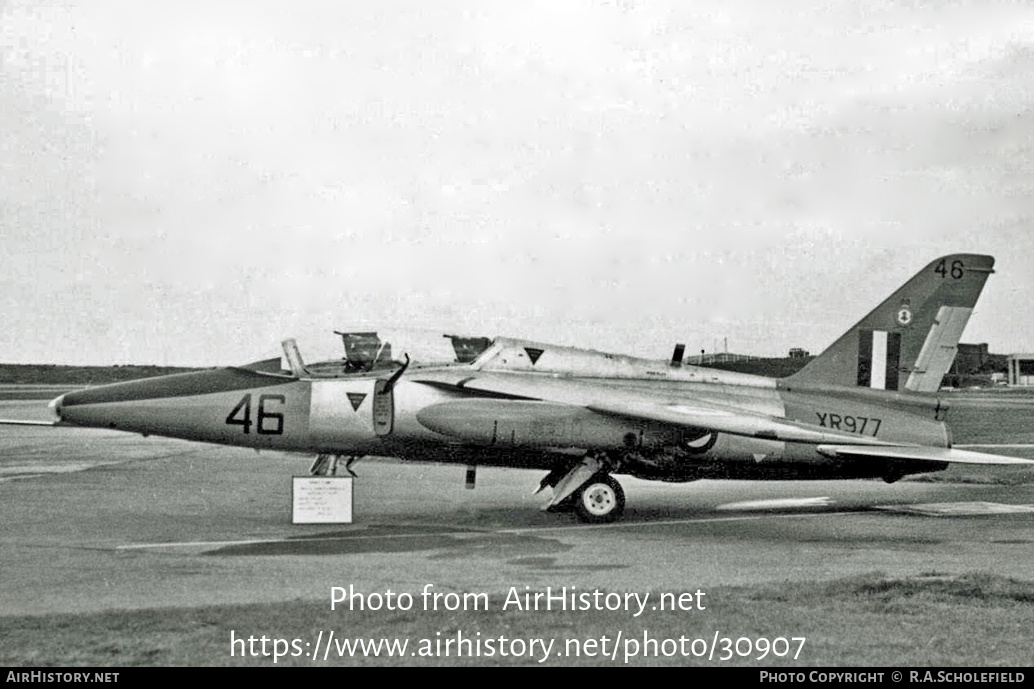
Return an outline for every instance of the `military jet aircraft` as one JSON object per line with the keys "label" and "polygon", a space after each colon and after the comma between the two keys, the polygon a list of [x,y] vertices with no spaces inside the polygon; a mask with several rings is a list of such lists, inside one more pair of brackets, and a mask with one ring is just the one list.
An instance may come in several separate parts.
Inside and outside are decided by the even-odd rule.
{"label": "military jet aircraft", "polygon": [[342,333],[345,357],[306,365],[293,339],[283,343],[285,357],[251,364],[100,386],[67,393],[50,403],[61,425],[96,427],[256,448],[318,454],[315,470],[324,472],[340,458],[371,456],[467,464],[467,485],[473,485],[478,464],[545,469],[539,489],[552,491],[545,509],[574,509],[585,522],[607,522],[620,518],[626,499],[615,473],[674,483],[704,479],[882,479],[891,483],[906,475],[942,470],[951,463],[1032,464],[1027,460],[955,448],[944,420],[947,402],[935,393],[955,356],[957,343],[995,261],[989,256],[956,253],[930,263],[801,370],[788,378],[774,379],[683,364],[681,344],[670,360],[654,360],[515,339],[444,336],[446,362],[414,355],[373,331]]}

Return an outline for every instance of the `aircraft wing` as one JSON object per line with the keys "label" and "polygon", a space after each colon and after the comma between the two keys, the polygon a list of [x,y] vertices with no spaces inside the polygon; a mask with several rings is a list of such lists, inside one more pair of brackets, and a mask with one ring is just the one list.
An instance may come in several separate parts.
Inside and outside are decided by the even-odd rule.
{"label": "aircraft wing", "polygon": [[[707,430],[754,438],[816,445],[819,453],[830,457],[850,459],[918,460],[936,462],[1019,465],[1034,464],[1032,460],[952,448],[917,446],[890,443],[870,437],[827,429],[745,409],[702,400],[673,400],[588,381],[546,377],[537,378],[488,374],[460,379],[419,381],[429,385],[461,391],[474,397],[485,396],[498,398],[491,401],[458,400],[434,405],[435,428],[448,434],[465,435],[459,428],[470,422],[477,423],[479,414],[494,417],[534,414],[536,421],[545,422],[551,415],[564,416],[566,409],[583,408],[598,414],[645,420],[698,430]],[[514,403],[518,401],[539,401],[529,407]]]}
{"label": "aircraft wing", "polygon": [[[555,410],[563,404],[572,409],[581,407],[598,414],[644,420],[697,430],[707,430],[761,439],[816,444],[890,446],[884,442],[871,437],[825,429],[780,417],[775,417],[744,409],[701,400],[684,401],[583,380],[573,380],[549,377],[534,378],[490,374],[453,381],[423,379],[416,382],[465,393],[473,397],[486,396],[553,403],[547,406]],[[437,416],[462,416],[475,422],[480,414],[493,417],[502,411],[497,404],[471,404],[462,400],[435,405]]]}
{"label": "aircraft wing", "polygon": [[833,443],[886,446],[884,442],[865,436],[831,431],[793,421],[785,418],[769,416],[731,407],[696,401],[667,405],[643,403],[622,403],[610,402],[589,404],[586,408],[598,413],[655,421],[682,427],[714,431],[761,439],[812,444]]}
{"label": "aircraft wing", "polygon": [[820,454],[835,458],[864,458],[902,460],[923,460],[927,461],[972,464],[1009,465],[1027,465],[1034,464],[1034,460],[971,451],[952,448],[909,446],[870,447],[850,445],[819,445],[816,449]]}

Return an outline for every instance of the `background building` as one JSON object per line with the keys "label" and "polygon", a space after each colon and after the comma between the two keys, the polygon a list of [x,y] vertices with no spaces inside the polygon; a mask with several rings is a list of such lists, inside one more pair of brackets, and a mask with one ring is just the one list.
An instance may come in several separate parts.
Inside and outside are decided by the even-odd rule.
{"label": "background building", "polygon": [[988,343],[972,344],[959,343],[957,347],[957,352],[952,371],[958,374],[963,375],[982,373],[985,366],[991,359],[988,349]]}
{"label": "background building", "polygon": [[1007,378],[1009,385],[1034,385],[1034,353],[1018,353],[1007,356]]}

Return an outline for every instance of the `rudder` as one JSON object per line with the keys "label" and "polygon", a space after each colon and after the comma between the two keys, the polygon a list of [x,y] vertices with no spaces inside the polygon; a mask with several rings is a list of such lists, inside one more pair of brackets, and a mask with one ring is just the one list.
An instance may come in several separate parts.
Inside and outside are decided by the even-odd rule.
{"label": "rudder", "polygon": [[954,254],[934,260],[800,371],[784,380],[787,385],[833,385],[919,392],[936,392],[955,358],[958,342],[987,279],[993,271],[994,257],[974,254]]}

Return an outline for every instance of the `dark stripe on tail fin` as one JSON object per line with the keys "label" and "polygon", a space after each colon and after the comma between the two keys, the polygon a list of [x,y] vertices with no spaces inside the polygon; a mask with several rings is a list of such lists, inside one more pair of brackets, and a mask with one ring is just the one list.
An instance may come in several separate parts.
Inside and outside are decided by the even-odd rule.
{"label": "dark stripe on tail fin", "polygon": [[858,370],[857,385],[861,387],[869,387],[871,383],[872,345],[871,331],[861,331],[859,339],[858,366]]}
{"label": "dark stripe on tail fin", "polygon": [[885,389],[892,390],[897,390],[899,387],[900,353],[901,333],[888,333],[887,346],[886,385]]}

